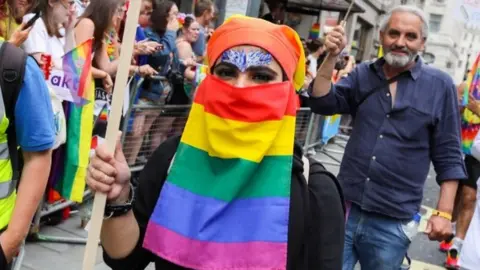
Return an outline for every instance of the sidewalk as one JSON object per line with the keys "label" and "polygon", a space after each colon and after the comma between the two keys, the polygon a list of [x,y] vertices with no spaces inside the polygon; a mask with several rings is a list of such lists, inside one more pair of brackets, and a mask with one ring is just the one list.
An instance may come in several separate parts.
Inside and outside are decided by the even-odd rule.
{"label": "sidewalk", "polygon": [[[83,262],[84,245],[72,244],[63,244],[39,242],[27,243],[25,257],[21,269],[30,270],[81,270],[82,260]],[[443,254],[438,251],[438,243],[429,241],[427,237],[420,233],[413,242],[410,249],[409,254],[414,260],[411,270],[440,270],[445,268],[439,266],[443,263],[445,258]],[[61,224],[54,227],[50,226],[45,226],[41,228],[41,234],[48,235],[66,237],[87,237],[87,232],[80,228],[80,217],[74,216]],[[434,207],[436,202],[439,188],[435,182],[435,175],[432,170],[425,186],[424,199],[424,207],[428,213],[429,207]],[[103,262],[101,250],[99,246],[97,258],[97,264],[95,270],[105,270],[109,269]],[[327,169],[333,173],[338,174],[339,166],[326,165]],[[317,153],[316,158],[325,161],[333,161],[323,154]],[[343,148],[333,145],[331,148],[340,152]],[[342,154],[331,154],[338,159],[341,159]],[[154,266],[150,265],[147,269],[154,270]]]}

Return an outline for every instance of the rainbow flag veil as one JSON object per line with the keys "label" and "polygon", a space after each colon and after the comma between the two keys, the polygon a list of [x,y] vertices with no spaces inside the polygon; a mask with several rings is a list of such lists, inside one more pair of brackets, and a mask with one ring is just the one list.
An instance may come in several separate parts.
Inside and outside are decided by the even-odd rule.
{"label": "rainbow flag veil", "polygon": [[207,75],[197,90],[189,117],[172,165],[146,230],[143,246],[154,254],[177,265],[193,269],[237,269],[286,269],[289,220],[291,176],[293,157],[295,122],[298,100],[294,86],[303,85],[305,61],[301,42],[297,34],[287,26],[276,25],[260,19],[233,16],[217,29],[210,40],[207,53],[208,69],[226,50],[242,45],[250,45],[262,48],[273,56],[283,69],[289,80],[285,83],[261,85],[239,89],[229,85],[212,75]]}

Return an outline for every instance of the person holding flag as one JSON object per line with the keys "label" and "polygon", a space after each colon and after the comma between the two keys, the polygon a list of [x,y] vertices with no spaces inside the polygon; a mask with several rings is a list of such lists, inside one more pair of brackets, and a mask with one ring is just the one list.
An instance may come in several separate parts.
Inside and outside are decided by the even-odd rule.
{"label": "person holding flag", "polygon": [[461,150],[460,133],[460,116],[458,108],[457,91],[451,78],[448,74],[425,64],[419,54],[425,47],[428,36],[428,21],[424,12],[416,6],[400,5],[389,11],[380,25],[380,37],[384,56],[373,62],[365,62],[355,67],[350,74],[332,85],[331,76],[338,56],[346,46],[345,30],[341,24],[327,35],[325,45],[330,53],[318,71],[310,93],[310,106],[313,112],[324,115],[351,114],[355,122],[350,138],[346,147],[338,177],[344,189],[350,210],[347,220],[343,270],[353,270],[359,260],[363,270],[400,269],[410,245],[417,233],[419,214],[425,182],[432,162],[435,169],[440,190],[437,206],[429,220],[424,232],[432,240],[442,241],[452,233],[452,213],[458,185],[467,178]]}
{"label": "person holding flag", "polygon": [[298,108],[296,90],[303,86],[305,71],[305,57],[300,39],[293,29],[255,18],[234,15],[214,32],[208,47],[207,56],[209,73],[198,87],[183,136],[170,138],[155,151],[142,172],[137,188],[133,189],[130,183],[130,172],[119,142],[114,155],[108,154],[105,144],[98,147],[89,167],[87,182],[93,191],[106,193],[108,198],[101,235],[105,263],[114,269],[142,269],[151,262],[155,262],[156,269],[247,269],[326,269],[341,270],[344,229],[344,210],[341,192],[335,180],[315,170],[320,164],[313,162],[309,168],[302,155],[301,146],[294,144],[296,112]]}
{"label": "person holding flag", "polygon": [[[459,100],[462,105],[460,108],[461,120],[462,149],[464,154],[464,161],[468,177],[467,181],[462,182],[457,192],[453,215],[453,221],[455,222],[454,233],[447,239],[441,242],[439,248],[441,252],[446,252],[446,259],[444,265],[447,269],[459,269],[460,254],[462,250],[464,240],[475,210],[476,195],[478,187],[477,182],[480,176],[480,160],[475,157],[472,153],[474,140],[479,133],[480,127],[480,102],[477,98],[479,85],[477,81],[470,80],[470,84],[466,81],[457,86]],[[467,92],[468,101],[464,102],[465,96]],[[472,80],[475,74],[470,73]]]}

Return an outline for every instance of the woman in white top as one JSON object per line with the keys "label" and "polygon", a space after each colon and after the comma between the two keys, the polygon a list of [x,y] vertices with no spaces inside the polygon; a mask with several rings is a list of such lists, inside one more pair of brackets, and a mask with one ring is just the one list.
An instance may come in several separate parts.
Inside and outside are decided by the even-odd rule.
{"label": "woman in white top", "polygon": [[[462,270],[475,270],[479,269],[480,261],[480,193],[477,188],[477,200],[475,210],[466,235],[464,240],[459,259],[459,263]],[[472,156],[479,160],[480,160],[480,133],[478,133],[475,138],[471,150]],[[480,186],[480,181],[477,181],[477,186]]]}
{"label": "woman in white top", "polygon": [[[66,37],[69,36],[68,46],[73,49],[73,39],[70,35],[73,29],[73,22],[75,19],[75,6],[68,0],[48,0],[45,5],[40,6],[41,18],[36,21],[27,39],[23,45],[25,51],[32,56],[42,65],[41,54],[47,54],[52,56],[52,63],[54,68],[58,69],[62,69],[62,57],[66,51]],[[24,23],[30,20],[35,14],[26,14],[23,19]]]}
{"label": "woman in white top", "polygon": [[183,60],[192,59],[196,59],[195,55],[192,48],[192,44],[198,40],[200,31],[200,26],[193,16],[189,15],[190,16],[186,16],[183,26],[178,32],[178,37],[176,41],[178,52],[178,57]]}
{"label": "woman in white top", "polygon": [[318,63],[318,59],[323,53],[325,51],[323,42],[319,39],[315,39],[308,42],[307,42],[306,46],[310,54],[308,55],[307,60],[309,60],[309,64],[308,69],[309,73],[315,78],[316,76],[317,70],[319,66],[322,63]]}
{"label": "woman in white top", "polygon": [[[75,12],[75,6],[68,0],[47,0],[44,5],[40,5],[39,10],[42,16],[36,21],[23,45],[24,50],[29,54],[33,56],[39,64],[43,65],[42,54],[50,55],[52,60],[49,68],[62,69],[62,58],[66,51],[74,47],[73,30],[73,24],[76,19]],[[55,143],[53,149],[55,149],[65,142],[66,138],[66,126],[61,98],[50,88],[50,96],[55,117],[56,137]],[[27,22],[36,14],[28,14],[23,17],[23,23]]]}

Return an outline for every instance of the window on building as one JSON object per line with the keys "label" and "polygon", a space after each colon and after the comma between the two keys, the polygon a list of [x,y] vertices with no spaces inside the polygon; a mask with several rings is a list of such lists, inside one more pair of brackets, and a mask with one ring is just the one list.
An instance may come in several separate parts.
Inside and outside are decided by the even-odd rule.
{"label": "window on building", "polygon": [[436,33],[440,32],[443,15],[435,14],[430,14],[429,23],[430,32],[432,33]]}
{"label": "window on building", "polygon": [[462,68],[463,67],[463,63],[464,62],[460,61],[458,63],[458,68]]}
{"label": "window on building", "polygon": [[460,51],[461,54],[464,54],[465,50],[465,49],[463,46]]}
{"label": "window on building", "polygon": [[446,61],[446,68],[451,69],[452,67],[452,62],[448,61],[447,63]]}
{"label": "window on building", "polygon": [[470,33],[465,33],[464,36],[464,40],[468,40],[468,34]]}

